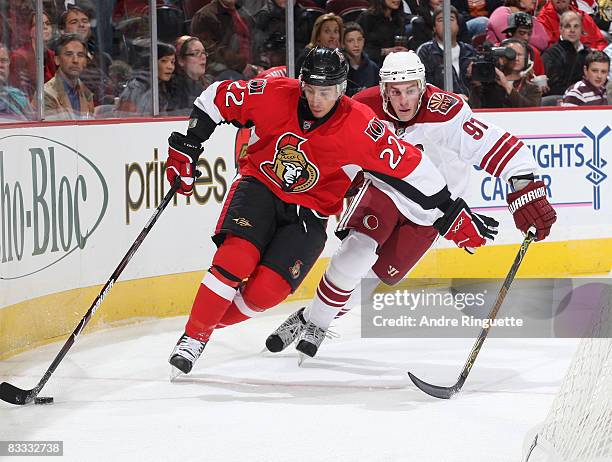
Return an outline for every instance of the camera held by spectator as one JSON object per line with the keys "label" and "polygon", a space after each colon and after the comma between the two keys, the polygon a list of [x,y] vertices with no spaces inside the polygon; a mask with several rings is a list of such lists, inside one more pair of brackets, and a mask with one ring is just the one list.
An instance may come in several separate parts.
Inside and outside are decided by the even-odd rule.
{"label": "camera held by spectator", "polygon": [[501,69],[504,63],[503,60],[510,61],[516,59],[516,53],[512,48],[502,46],[496,47],[492,46],[489,42],[485,42],[481,51],[477,52],[477,55],[472,64],[472,73],[471,77],[472,81],[484,83],[494,83],[497,79],[496,68]]}
{"label": "camera held by spectator", "polygon": [[[502,108],[540,106],[541,102],[541,91],[538,85],[532,82],[533,74],[533,63],[529,51],[527,41],[511,38],[503,41],[500,46],[495,48],[488,46],[484,48],[488,52],[478,58],[480,62],[475,62],[472,69],[472,90],[470,94],[470,105],[475,108]],[[496,76],[491,80],[491,71]]]}

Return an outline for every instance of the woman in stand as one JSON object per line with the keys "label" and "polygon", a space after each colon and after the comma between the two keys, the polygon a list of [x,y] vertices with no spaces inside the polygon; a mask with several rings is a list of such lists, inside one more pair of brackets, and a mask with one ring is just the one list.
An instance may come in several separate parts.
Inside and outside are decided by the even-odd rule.
{"label": "woman in stand", "polygon": [[[127,85],[125,89],[119,98],[118,111],[124,115],[152,115],[152,93],[150,73],[143,65],[139,71],[134,70],[134,78]],[[176,102],[171,90],[170,81],[174,73],[175,67],[176,52],[174,46],[165,43],[159,42],[157,47],[158,51],[158,62],[157,60],[159,99],[159,114],[171,114],[176,108]],[[143,62],[148,62],[148,57],[144,58]]]}
{"label": "woman in stand", "polygon": [[176,66],[175,73],[170,83],[172,93],[174,98],[176,113],[181,114],[190,115],[195,99],[209,86],[211,82],[206,75],[207,54],[204,45],[199,38],[192,36],[183,36],[176,40]]}
{"label": "woman in stand", "polygon": [[[18,88],[23,91],[30,100],[34,97],[36,90],[36,57],[35,53],[36,33],[36,18],[35,13],[32,13],[30,19],[30,31],[29,29],[30,40],[25,44],[11,53],[11,85]],[[44,47],[43,51],[44,61],[44,65],[43,70],[45,83],[55,76],[56,66],[54,59],[55,53],[47,47],[53,32],[51,21],[47,12],[43,12],[43,39]]]}

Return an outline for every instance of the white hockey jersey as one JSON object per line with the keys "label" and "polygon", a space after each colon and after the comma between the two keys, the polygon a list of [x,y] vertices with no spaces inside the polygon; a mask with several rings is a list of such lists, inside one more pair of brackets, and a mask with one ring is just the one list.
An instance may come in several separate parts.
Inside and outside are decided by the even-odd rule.
{"label": "white hockey jersey", "polygon": [[[425,155],[430,158],[445,178],[453,198],[463,196],[468,188],[474,165],[478,166],[490,174],[506,181],[512,176],[536,173],[537,165],[529,149],[513,135],[493,124],[481,121],[463,100],[455,94],[446,92],[434,86],[427,84],[420,107],[415,117],[407,123],[398,122],[385,113],[382,106],[382,98],[378,87],[371,87],[355,95],[353,99],[365,104],[374,110],[378,117],[394,128],[400,138],[422,149]],[[402,214],[419,225],[430,225],[443,213],[438,210],[425,210],[384,182],[370,174],[365,173],[366,178],[371,179],[373,184],[392,199]]]}

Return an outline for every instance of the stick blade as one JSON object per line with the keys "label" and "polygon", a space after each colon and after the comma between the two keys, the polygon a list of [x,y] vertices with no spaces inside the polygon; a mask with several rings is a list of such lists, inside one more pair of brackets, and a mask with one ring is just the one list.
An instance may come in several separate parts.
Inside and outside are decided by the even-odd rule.
{"label": "stick blade", "polygon": [[24,405],[34,400],[36,395],[34,390],[24,390],[17,387],[7,382],[0,383],[0,399],[6,402],[17,405]]}
{"label": "stick blade", "polygon": [[431,396],[441,399],[449,399],[453,397],[459,390],[456,385],[449,387],[443,387],[435,385],[430,384],[420,379],[411,373],[409,371],[408,374],[413,383],[422,391],[426,393]]}

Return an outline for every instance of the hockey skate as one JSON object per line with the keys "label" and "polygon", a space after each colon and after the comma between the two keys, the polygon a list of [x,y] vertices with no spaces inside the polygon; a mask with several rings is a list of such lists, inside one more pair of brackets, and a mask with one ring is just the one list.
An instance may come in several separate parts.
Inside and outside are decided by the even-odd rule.
{"label": "hockey skate", "polygon": [[313,358],[316,354],[320,345],[326,337],[331,336],[327,331],[310,322],[307,322],[299,336],[299,339],[296,348],[300,353]]}
{"label": "hockey skate", "polygon": [[194,363],[200,356],[206,346],[206,342],[202,342],[190,337],[185,332],[178,341],[169,359],[170,364],[185,374],[188,374],[192,369]]}
{"label": "hockey skate", "polygon": [[274,353],[283,351],[288,346],[299,336],[306,322],[303,316],[303,312],[305,308],[302,308],[294,313],[279,326],[266,340],[266,347],[269,351]]}

